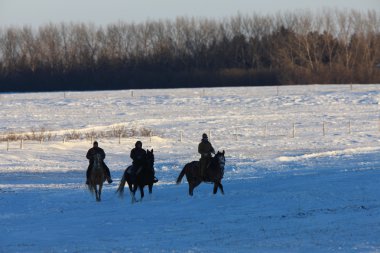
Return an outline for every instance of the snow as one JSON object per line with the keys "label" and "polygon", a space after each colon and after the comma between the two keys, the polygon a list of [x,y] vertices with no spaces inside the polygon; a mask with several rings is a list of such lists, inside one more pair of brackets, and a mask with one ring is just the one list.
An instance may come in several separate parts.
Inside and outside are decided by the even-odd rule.
{"label": "snow", "polygon": [[[8,151],[6,142],[0,142],[0,252],[380,252],[380,178],[379,113],[380,87],[376,85],[315,85],[276,87],[256,87],[147,90],[120,91],[32,93],[0,93],[0,133],[6,135],[11,132],[22,133],[43,127],[57,136],[52,141],[25,141],[21,150],[19,142],[10,142]],[[133,137],[120,139],[105,137],[97,139],[107,155],[105,160],[110,168],[115,183],[105,185],[101,202],[97,202],[84,185],[87,162],[85,155],[91,144],[91,140],[83,139],[62,142],[61,136],[73,130],[80,132],[109,130],[122,125],[129,129],[145,128],[153,131],[153,137]],[[212,195],[212,184],[202,184],[195,189],[193,198],[189,196],[186,178],[179,186],[174,183],[185,163],[198,159],[197,146],[203,132],[210,134],[212,144],[218,150],[226,151],[226,167],[223,182],[225,195]],[[132,204],[128,193],[122,200],[114,193],[124,170],[131,162],[129,153],[137,139],[142,140],[144,148],[154,149],[156,174],[160,181],[154,185],[152,195],[147,194],[143,201]]]}

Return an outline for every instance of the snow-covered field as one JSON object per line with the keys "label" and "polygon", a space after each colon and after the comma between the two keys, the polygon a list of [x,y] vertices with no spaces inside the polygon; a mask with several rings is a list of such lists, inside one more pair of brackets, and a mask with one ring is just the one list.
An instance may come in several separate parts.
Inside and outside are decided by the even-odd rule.
{"label": "snow-covered field", "polygon": [[[91,145],[90,140],[83,139],[64,142],[58,138],[48,142],[25,141],[21,150],[19,142],[11,142],[7,151],[7,142],[0,142],[0,252],[380,252],[380,130],[379,117],[380,85],[316,86],[265,87],[157,90],[123,91],[9,94],[0,94],[0,133],[25,132],[43,127],[59,136],[70,131],[98,131],[122,125],[130,129],[146,128],[153,131],[153,137],[122,138],[120,145],[118,138],[99,138],[99,145],[107,152],[106,162],[110,168],[115,183],[105,186],[101,202],[97,203],[84,185],[87,162],[85,155]],[[188,196],[188,186],[185,178],[179,186],[175,181],[182,167],[188,162],[198,159],[197,146],[203,132],[211,135],[211,142],[215,148],[227,152],[224,183],[225,195],[212,195],[212,184],[202,184],[196,188],[193,197]],[[142,140],[144,148],[154,148],[156,176],[161,180],[153,187],[153,194],[142,201],[132,205],[128,193],[123,200],[118,198],[115,191],[125,167],[131,163],[129,152],[138,138]]]}

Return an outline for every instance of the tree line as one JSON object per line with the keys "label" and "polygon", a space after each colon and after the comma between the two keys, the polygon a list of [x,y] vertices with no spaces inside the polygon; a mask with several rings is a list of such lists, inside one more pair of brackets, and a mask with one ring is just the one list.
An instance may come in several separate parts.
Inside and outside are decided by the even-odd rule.
{"label": "tree line", "polygon": [[263,16],[258,14],[246,15],[238,14],[230,18],[216,19],[182,17],[173,20],[147,21],[143,23],[130,23],[120,22],[104,26],[97,26],[93,24],[74,23],[48,24],[36,29],[28,26],[0,28],[0,91],[32,91],[79,90],[158,88],[213,86],[275,85],[326,83],[380,83],[380,68],[376,67],[380,62],[380,17],[376,11],[360,12],[353,10],[342,11],[326,9],[317,13],[305,11],[281,13]]}

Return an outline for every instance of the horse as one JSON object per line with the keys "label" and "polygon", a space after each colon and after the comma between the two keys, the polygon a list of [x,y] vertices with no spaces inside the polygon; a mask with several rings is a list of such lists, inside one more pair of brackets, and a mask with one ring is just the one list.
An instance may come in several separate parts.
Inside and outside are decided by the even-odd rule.
{"label": "horse", "polygon": [[95,192],[96,197],[96,201],[101,201],[101,193],[104,181],[106,180],[104,173],[102,160],[100,154],[96,154],[95,156],[94,154],[94,161],[92,165],[90,179],[89,177],[89,182],[88,187],[90,191],[90,192],[94,193]]}
{"label": "horse", "polygon": [[118,188],[116,192],[119,193],[119,196],[122,197],[124,192],[125,183],[127,182],[132,200],[132,204],[133,203],[137,202],[135,195],[138,187],[140,190],[140,197],[141,195],[140,202],[144,197],[144,187],[147,186],[149,187],[149,194],[152,194],[153,183],[159,182],[154,176],[154,159],[153,148],[151,151],[147,150],[147,156],[141,171],[136,175],[132,175],[131,172],[133,165],[129,166],[124,172],[122,177]]}
{"label": "horse", "polygon": [[205,176],[203,179],[201,175],[200,162],[198,161],[193,161],[186,164],[180,173],[177,179],[176,184],[180,184],[184,175],[186,175],[187,180],[189,185],[189,195],[193,197],[193,192],[194,188],[198,186],[201,182],[214,183],[213,194],[217,194],[218,187],[223,195],[224,193],[223,187],[221,181],[224,175],[225,157],[225,153],[224,149],[222,153],[218,151],[216,155],[212,158],[210,163],[208,167],[205,171]]}

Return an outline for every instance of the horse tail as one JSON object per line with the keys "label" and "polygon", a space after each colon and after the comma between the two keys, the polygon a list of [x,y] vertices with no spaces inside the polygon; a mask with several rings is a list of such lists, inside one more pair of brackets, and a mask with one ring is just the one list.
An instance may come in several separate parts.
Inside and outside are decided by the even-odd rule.
{"label": "horse tail", "polygon": [[119,186],[116,192],[118,193],[120,197],[122,197],[124,192],[124,189],[126,181],[126,170],[123,174],[122,178],[121,178]]}
{"label": "horse tail", "polygon": [[186,164],[180,173],[176,181],[176,184],[180,184],[182,180],[182,179],[184,176],[186,172],[188,164]]}

